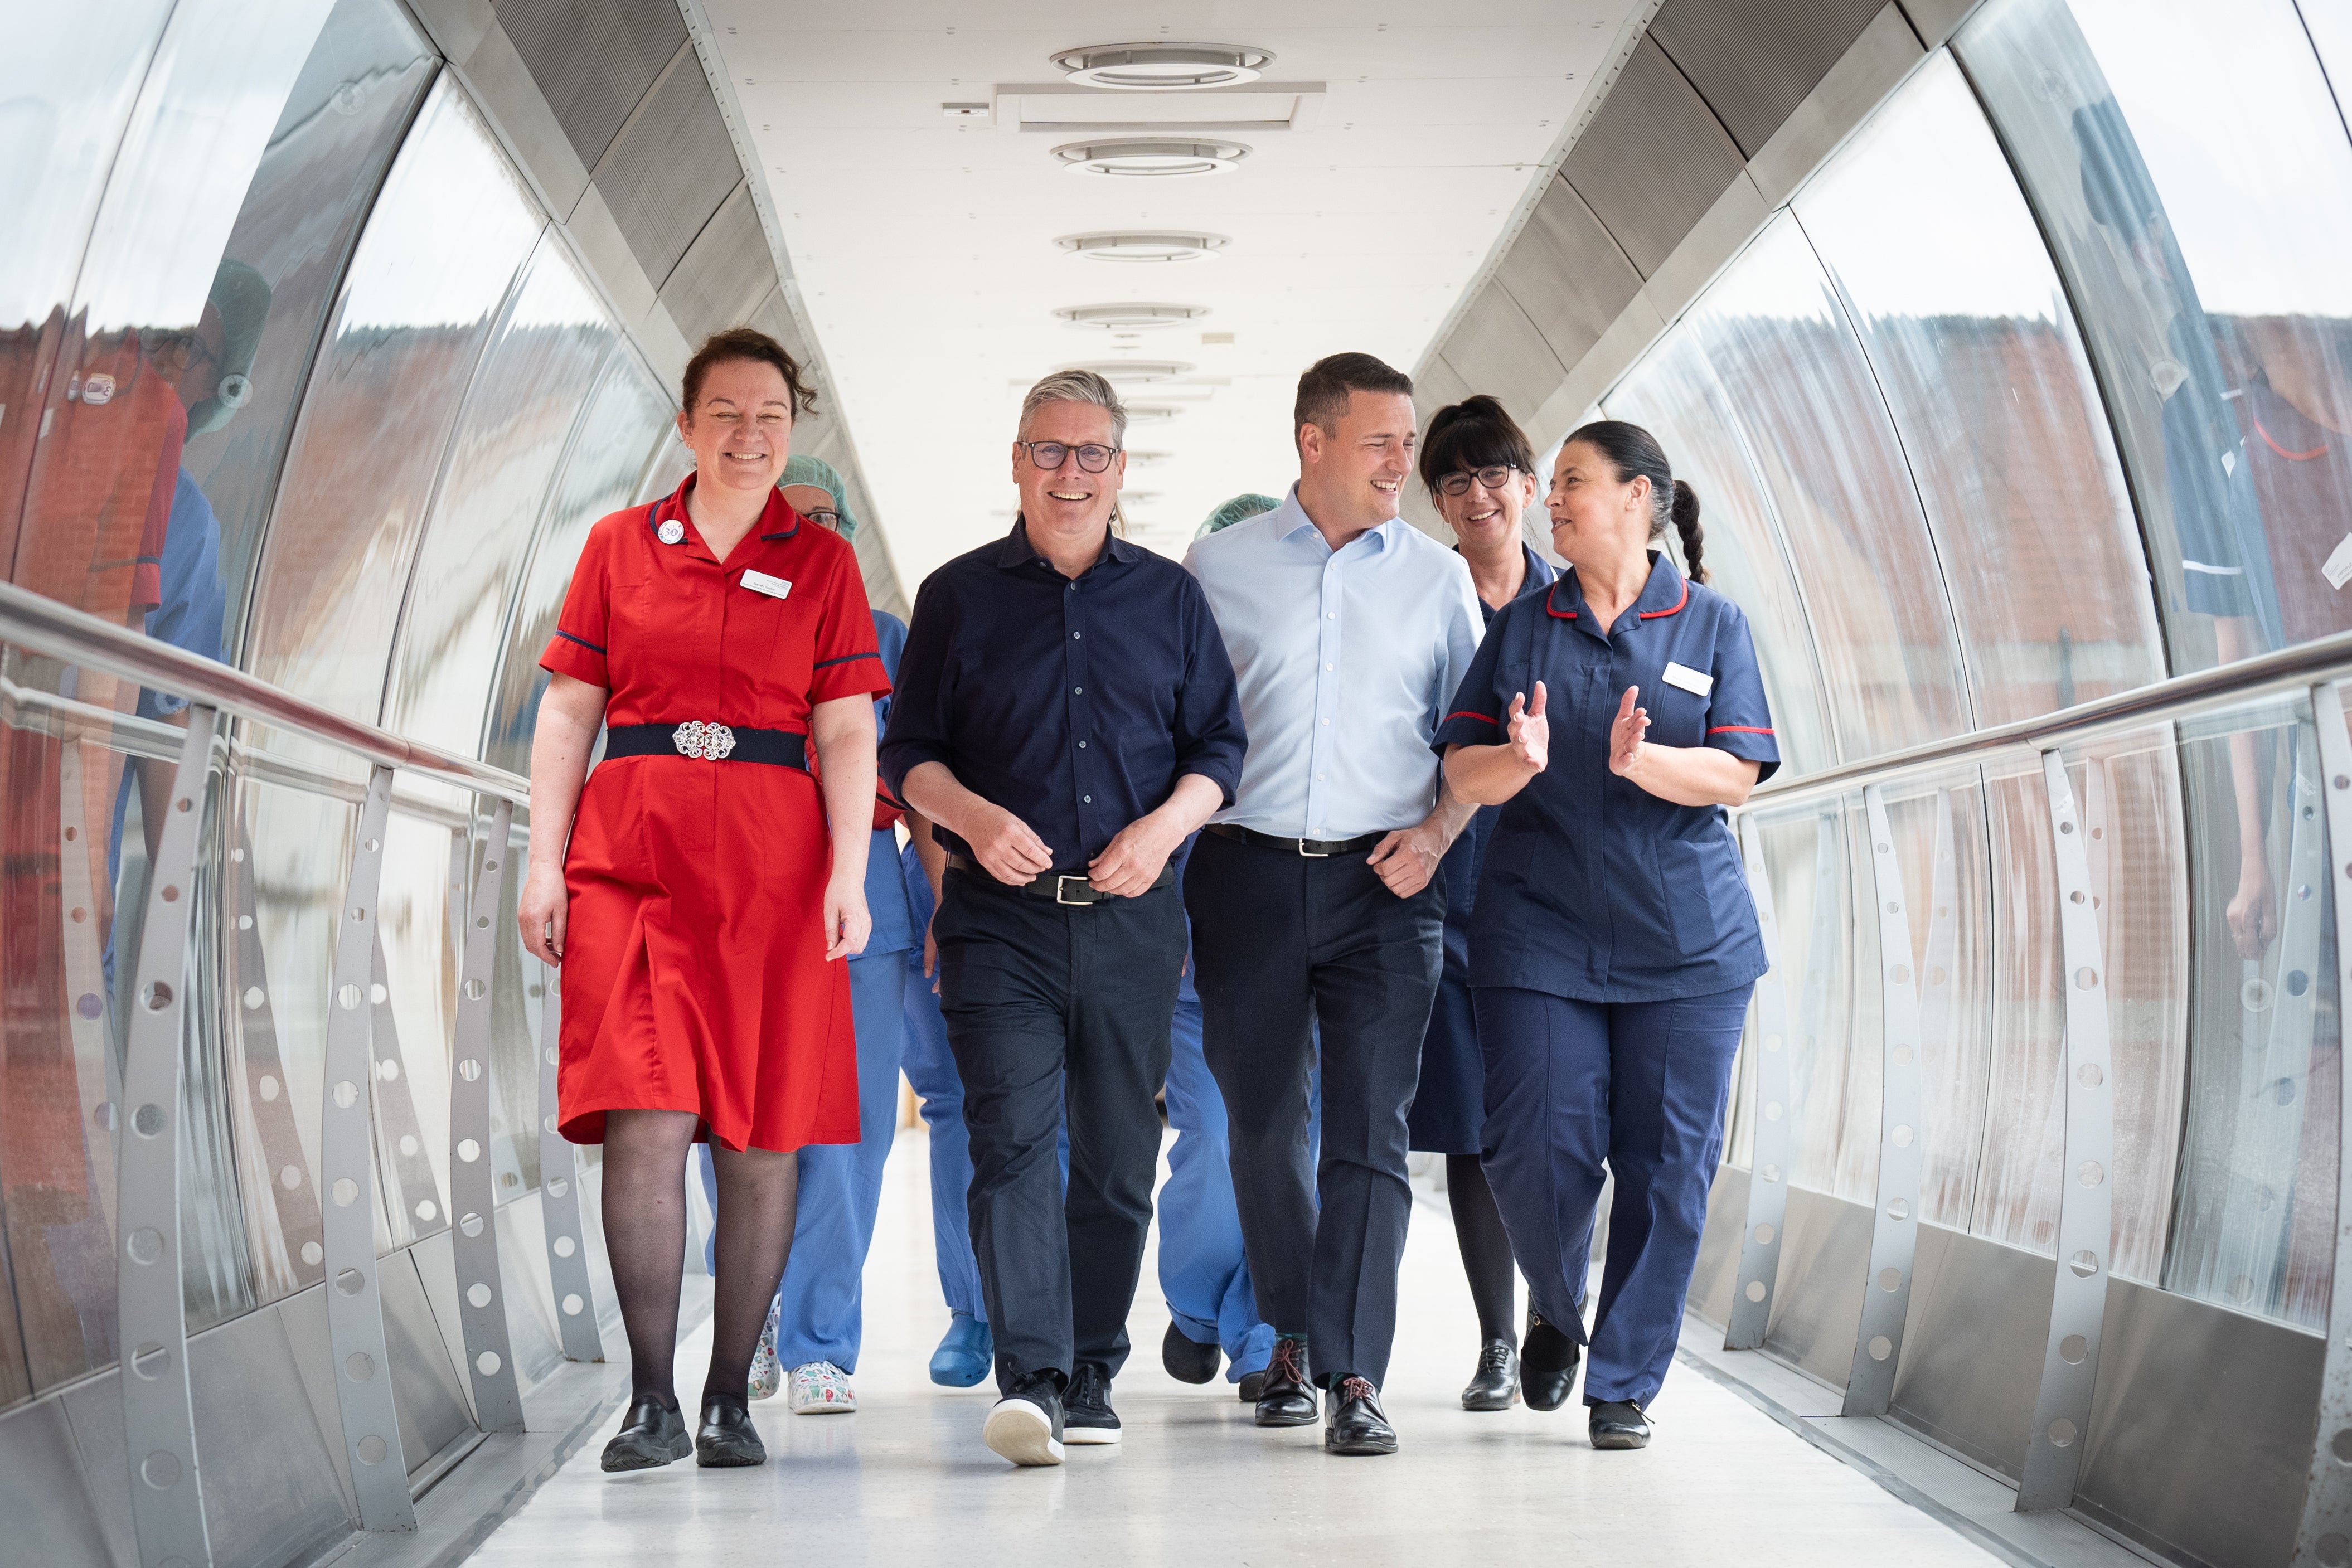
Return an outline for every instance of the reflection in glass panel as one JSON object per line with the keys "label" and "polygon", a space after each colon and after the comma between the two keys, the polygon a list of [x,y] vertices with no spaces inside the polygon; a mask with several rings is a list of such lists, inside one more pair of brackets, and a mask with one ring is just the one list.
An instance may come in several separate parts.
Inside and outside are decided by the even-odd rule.
{"label": "reflection in glass panel", "polygon": [[167,0],[101,0],[98,5],[13,7],[7,49],[0,54],[0,212],[9,214],[9,242],[0,247],[0,562],[14,559],[25,485],[78,272],[110,170],[145,71],[172,7]]}
{"label": "reflection in glass panel", "polygon": [[1965,731],[1971,725],[1952,616],[1918,501],[1871,373],[1826,276],[1791,217],[1772,224],[1693,308],[1675,333],[1694,335],[1722,386],[1724,403],[1771,497],[1809,610],[1843,757],[1863,757]]}
{"label": "reflection in glass panel", "polygon": [[2336,1214],[2340,1030],[2319,766],[2308,699],[2300,695],[2180,725],[2180,768],[2188,788],[2189,859],[2196,955],[2189,1034],[2188,1109],[2166,1288],[2320,1330],[2326,1325]]}
{"label": "reflection in glass panel", "polygon": [[1608,397],[1607,415],[1643,425],[1658,437],[1677,476],[1689,481],[1700,497],[1710,584],[1735,601],[1749,617],[1787,778],[1817,769],[1836,760],[1822,701],[1820,673],[1801,599],[1790,577],[1768,497],[1723,406],[1724,392],[1692,333],[1675,333],[1652,352]]}
{"label": "reflection in glass panel", "polygon": [[1934,58],[1797,199],[1797,215],[1843,292],[1895,422],[1956,601],[1969,609],[1958,621],[1980,725],[2027,717],[2163,678],[2165,669],[2142,548],[2091,373],[2055,273],[2007,165],[1956,66]]}
{"label": "reflection in glass panel", "polygon": [[[1844,814],[1837,805],[1825,803],[1780,812],[1760,811],[1747,831],[1759,833],[1771,884],[1781,948],[1776,961],[1787,985],[1792,1038],[1789,1067],[1790,1135],[1795,1153],[1789,1178],[1794,1186],[1871,1200],[1874,1173],[1874,1146],[1858,1195],[1842,1181],[1841,1145],[1850,1140],[1856,1115],[1867,1123],[1864,1145],[1874,1145],[1878,1115],[1877,1070],[1874,1060],[1867,1071],[1866,1108],[1853,1105],[1853,1066],[1855,1027],[1851,976],[1859,958],[1851,951],[1854,924],[1847,862]],[[1871,1050],[1874,1051],[1878,1027],[1874,1017],[1870,1025]]]}
{"label": "reflection in glass panel", "polygon": [[2003,137],[2075,300],[2137,494],[2166,608],[2175,669],[2189,670],[2352,627],[2352,609],[2326,568],[2352,528],[2352,276],[2340,260],[2352,247],[2352,146],[2292,0],[2243,0],[2218,27],[2210,0],[2000,0],[1964,29],[1955,46]]}
{"label": "reflection in glass panel", "polygon": [[382,710],[394,628],[415,545],[466,385],[515,277],[542,226],[529,198],[464,96],[444,78],[404,141],[362,238],[289,453],[249,612],[246,666],[257,674],[349,716],[373,722]]}
{"label": "reflection in glass panel", "polygon": [[408,588],[396,659],[381,723],[396,733],[461,754],[473,755],[481,744],[486,706],[512,597],[575,421],[617,333],[563,246],[544,238],[474,377]]}

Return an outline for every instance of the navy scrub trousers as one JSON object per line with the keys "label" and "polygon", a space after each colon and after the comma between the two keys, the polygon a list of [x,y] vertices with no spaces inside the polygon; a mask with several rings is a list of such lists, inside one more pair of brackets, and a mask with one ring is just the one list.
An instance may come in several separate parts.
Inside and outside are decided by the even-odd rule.
{"label": "navy scrub trousers", "polygon": [[1719,1160],[1732,1068],[1753,982],[1726,991],[1654,1003],[1597,1004],[1514,988],[1481,988],[1474,993],[1486,1063],[1485,1168],[1537,1312],[1572,1335],[1578,1332],[1605,1163],[1615,1180],[1603,1280],[1589,1342],[1584,1403],[1627,1401],[1643,1406],[1657,1394],[1671,1361],[1706,1217],[1710,1183]]}
{"label": "navy scrub trousers", "polygon": [[1606,628],[1597,624],[1571,570],[1547,591],[1530,592],[1498,612],[1433,744],[1491,746],[1503,737],[1510,702],[1545,683],[1551,739],[1548,765],[1500,808],[1472,916],[1470,974],[1485,1071],[1482,1162],[1537,1312],[1563,1331],[1585,1339],[1580,1312],[1604,1165],[1616,1179],[1609,1243],[1585,1377],[1585,1403],[1649,1403],[1671,1364],[1720,1151],[1730,1075],[1751,989],[1768,964],[1736,843],[1721,808],[1677,806],[1609,770],[1609,734],[1623,692],[1634,686],[1659,746],[1719,748],[1771,774],[1779,755],[1746,618],[1728,600],[1689,581],[1660,553],[1640,598]]}

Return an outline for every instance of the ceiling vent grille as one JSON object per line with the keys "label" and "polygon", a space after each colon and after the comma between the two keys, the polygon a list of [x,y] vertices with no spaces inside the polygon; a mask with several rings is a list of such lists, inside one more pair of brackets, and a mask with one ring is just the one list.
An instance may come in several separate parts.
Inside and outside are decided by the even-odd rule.
{"label": "ceiling vent grille", "polygon": [[1242,46],[1190,43],[1155,42],[1089,46],[1058,52],[1050,58],[1076,84],[1117,90],[1165,92],[1230,87],[1255,81],[1275,57],[1270,51]]}

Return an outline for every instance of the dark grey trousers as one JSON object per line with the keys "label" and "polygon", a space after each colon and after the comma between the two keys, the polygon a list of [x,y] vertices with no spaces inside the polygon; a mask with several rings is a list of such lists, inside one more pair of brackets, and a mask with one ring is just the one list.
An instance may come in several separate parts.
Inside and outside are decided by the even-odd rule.
{"label": "dark grey trousers", "polygon": [[[1314,860],[1203,833],[1184,877],[1207,1061],[1226,1103],[1233,1176],[1259,1313],[1278,1333],[1307,1335],[1310,1366],[1325,1387],[1349,1375],[1383,1382],[1394,1332],[1398,1279],[1412,1203],[1407,1175],[1408,1116],[1417,1084],[1421,1046],[1439,978],[1444,894],[1439,881],[1408,900],[1396,897],[1358,853]],[[1311,1160],[1307,1138],[1310,1022],[1320,1023],[1321,1148],[1319,1165]]]}

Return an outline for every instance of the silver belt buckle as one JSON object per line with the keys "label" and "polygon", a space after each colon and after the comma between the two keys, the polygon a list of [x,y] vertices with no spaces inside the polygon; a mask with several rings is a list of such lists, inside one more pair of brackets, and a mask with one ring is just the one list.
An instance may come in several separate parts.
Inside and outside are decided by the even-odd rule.
{"label": "silver belt buckle", "polygon": [[717,760],[725,758],[732,750],[736,738],[732,729],[723,724],[696,720],[677,725],[674,730],[673,742],[677,751],[689,758]]}
{"label": "silver belt buckle", "polygon": [[1055,899],[1057,904],[1066,906],[1087,906],[1097,900],[1091,899],[1074,899],[1064,897],[1065,884],[1073,882],[1080,883],[1082,891],[1090,889],[1089,880],[1086,876],[1064,874],[1057,876]]}
{"label": "silver belt buckle", "polygon": [[1330,858],[1330,852],[1327,851],[1310,851],[1306,846],[1310,841],[1303,837],[1296,841],[1298,854],[1303,858]]}

